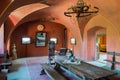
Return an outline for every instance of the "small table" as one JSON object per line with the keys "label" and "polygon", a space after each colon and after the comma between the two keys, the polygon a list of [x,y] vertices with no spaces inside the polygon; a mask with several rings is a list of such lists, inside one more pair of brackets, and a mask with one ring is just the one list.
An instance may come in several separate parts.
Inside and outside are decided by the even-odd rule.
{"label": "small table", "polygon": [[60,67],[61,66],[70,71],[73,73],[78,74],[76,75],[81,75],[82,74],[88,78],[90,78],[92,80],[99,80],[104,79],[109,80],[109,78],[108,77],[116,75],[117,73],[114,72],[100,67],[92,65],[92,64],[87,63],[83,61],[79,64],[75,65],[76,64],[65,64],[61,62],[57,61],[56,60],[56,65],[57,63]]}
{"label": "small table", "polygon": [[13,64],[10,62],[2,62],[4,63],[0,63],[0,66],[4,68],[0,71],[5,72],[7,73],[9,70],[8,71],[7,67]]}

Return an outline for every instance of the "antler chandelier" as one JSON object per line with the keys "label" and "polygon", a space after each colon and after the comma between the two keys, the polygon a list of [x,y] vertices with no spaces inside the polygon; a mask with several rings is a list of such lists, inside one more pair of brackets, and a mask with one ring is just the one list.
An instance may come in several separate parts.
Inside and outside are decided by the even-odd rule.
{"label": "antler chandelier", "polygon": [[99,9],[98,7],[93,7],[93,10],[89,4],[88,6],[85,2],[81,1],[83,2],[79,1],[78,2],[76,5],[69,8],[68,7],[68,11],[63,13],[65,14],[63,15],[70,17],[73,15],[71,14],[76,14],[76,17],[83,17],[91,15],[92,13],[96,13],[100,10]]}

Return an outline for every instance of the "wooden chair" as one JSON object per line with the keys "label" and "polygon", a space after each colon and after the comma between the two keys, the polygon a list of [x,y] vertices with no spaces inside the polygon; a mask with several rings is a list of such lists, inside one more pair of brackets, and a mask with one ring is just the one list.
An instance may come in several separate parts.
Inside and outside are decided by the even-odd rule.
{"label": "wooden chair", "polygon": [[48,56],[48,60],[51,65],[53,60],[54,60],[55,52],[55,45],[54,41],[50,41],[49,43]]}
{"label": "wooden chair", "polygon": [[62,56],[66,55],[67,49],[68,48],[60,48],[59,53],[59,55],[63,55]]}
{"label": "wooden chair", "polygon": [[106,59],[105,61],[109,62],[113,65],[111,65],[111,70],[114,70],[115,68],[115,64],[116,64],[120,65],[120,62],[116,61],[116,56],[120,56],[120,53],[111,52],[107,52],[108,55],[112,55],[112,59],[110,60]]}

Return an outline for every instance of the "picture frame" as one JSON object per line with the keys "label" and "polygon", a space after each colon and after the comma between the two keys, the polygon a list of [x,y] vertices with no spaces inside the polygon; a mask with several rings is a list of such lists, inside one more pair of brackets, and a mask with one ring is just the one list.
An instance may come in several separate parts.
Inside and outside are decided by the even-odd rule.
{"label": "picture frame", "polygon": [[32,38],[30,37],[22,37],[21,40],[21,44],[31,44],[32,40]]}
{"label": "picture frame", "polygon": [[36,37],[35,46],[38,47],[42,47],[46,46],[46,32],[36,32]]}
{"label": "picture frame", "polygon": [[74,45],[76,44],[76,39],[75,38],[71,38],[70,41],[71,44]]}
{"label": "picture frame", "polygon": [[57,43],[57,38],[50,38],[50,41],[53,41],[56,45]]}

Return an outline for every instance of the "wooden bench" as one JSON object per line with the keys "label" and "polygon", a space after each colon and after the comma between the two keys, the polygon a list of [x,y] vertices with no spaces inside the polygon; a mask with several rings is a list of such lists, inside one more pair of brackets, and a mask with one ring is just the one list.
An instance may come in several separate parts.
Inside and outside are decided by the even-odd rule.
{"label": "wooden bench", "polygon": [[49,64],[45,63],[41,63],[43,64],[39,64],[42,66],[43,70],[41,71],[41,75],[46,74],[47,74],[50,79],[53,80],[67,80],[63,77],[65,76],[60,75],[54,68],[54,67]]}
{"label": "wooden bench", "polygon": [[112,55],[112,59],[111,60],[107,60],[107,58],[105,61],[112,63],[111,68],[111,70],[114,70],[115,68],[115,64],[116,64],[120,65],[120,62],[116,61],[116,56],[120,56],[120,53],[111,52],[107,52],[108,55]]}

